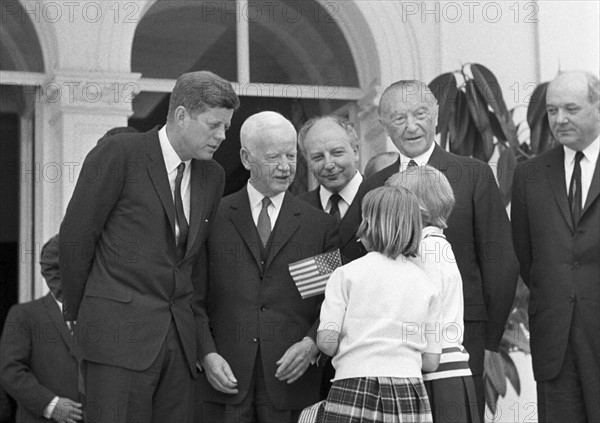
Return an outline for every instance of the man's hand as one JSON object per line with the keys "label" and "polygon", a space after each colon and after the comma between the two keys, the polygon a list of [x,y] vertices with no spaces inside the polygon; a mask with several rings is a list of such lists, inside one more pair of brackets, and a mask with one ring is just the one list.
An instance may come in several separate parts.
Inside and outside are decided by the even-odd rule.
{"label": "man's hand", "polygon": [[293,383],[302,376],[310,364],[312,359],[315,358],[318,353],[318,349],[314,341],[310,337],[305,337],[304,339],[292,345],[276,363],[278,366],[275,376],[277,378],[281,381],[285,381],[289,384]]}
{"label": "man's hand", "polygon": [[71,400],[67,398],[59,398],[59,399],[50,417],[55,421],[61,423],[73,423],[82,421],[83,417],[82,404]]}
{"label": "man's hand", "polygon": [[217,353],[209,353],[204,358],[202,364],[205,370],[210,385],[216,390],[228,394],[238,394],[237,381],[229,365],[225,359]]}

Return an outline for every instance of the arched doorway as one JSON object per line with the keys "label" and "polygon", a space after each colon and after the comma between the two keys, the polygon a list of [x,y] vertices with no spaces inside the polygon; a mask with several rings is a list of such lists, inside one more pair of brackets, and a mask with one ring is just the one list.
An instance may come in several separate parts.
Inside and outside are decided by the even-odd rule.
{"label": "arched doorway", "polygon": [[32,205],[33,193],[35,189],[34,162],[33,150],[34,130],[35,79],[44,72],[44,60],[38,36],[31,20],[18,1],[3,0],[1,5],[3,10],[0,26],[0,71],[3,77],[0,81],[0,173],[0,326],[2,326],[9,308],[17,302],[30,299],[33,290],[34,272],[39,272],[34,235],[35,224]]}
{"label": "arched doorway", "polygon": [[[241,109],[235,114],[227,139],[214,157],[224,166],[227,176],[226,193],[234,192],[244,185],[248,177],[239,160],[239,127],[248,116],[262,110],[275,110],[287,117],[298,127],[307,119],[315,115],[333,113],[349,115],[352,103],[363,97],[357,62],[329,3],[314,1],[297,1],[227,0],[223,2],[158,0],[146,13],[136,29],[132,50],[132,72],[142,73],[142,91],[133,102],[134,115],[130,119],[130,125],[142,130],[163,124],[168,106],[168,95],[176,77],[185,72],[204,69],[212,71],[233,82],[242,101]],[[292,190],[299,192],[307,189],[308,179],[306,168],[299,163],[298,175]]]}

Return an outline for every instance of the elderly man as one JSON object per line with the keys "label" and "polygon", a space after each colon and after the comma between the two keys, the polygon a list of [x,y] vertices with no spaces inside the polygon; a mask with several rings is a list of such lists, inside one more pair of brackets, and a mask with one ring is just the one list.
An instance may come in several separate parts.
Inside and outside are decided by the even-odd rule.
{"label": "elderly man", "polygon": [[294,178],[296,167],[296,131],[289,121],[275,112],[261,112],[248,118],[241,127],[241,161],[250,172],[250,181],[242,190],[224,198],[210,232],[207,245],[208,252],[207,321],[199,329],[206,378],[199,379],[200,397],[208,400],[197,419],[212,422],[295,422],[304,407],[318,401],[321,369],[312,364],[317,356],[315,338],[322,296],[302,299],[288,269],[290,263],[336,248],[337,239],[335,219],[297,199],[286,191]]}
{"label": "elderly man", "polygon": [[388,87],[382,95],[379,106],[379,118],[388,135],[400,153],[400,158],[394,163],[366,180],[359,191],[359,199],[371,189],[383,185],[390,176],[411,167],[428,164],[438,169],[448,178],[455,196],[456,204],[448,219],[445,234],[453,249],[463,281],[465,331],[463,344],[470,355],[469,365],[475,381],[480,417],[484,417],[484,394],[482,378],[485,349],[497,352],[516,289],[518,267],[513,248],[509,221],[493,173],[488,165],[475,159],[460,156],[444,151],[434,141],[438,115],[438,102],[425,83],[418,81],[399,81]]}
{"label": "elderly man", "polygon": [[8,315],[0,343],[0,381],[5,389],[17,402],[16,423],[48,422],[50,418],[56,422],[67,423],[83,421],[83,413],[78,384],[78,362],[74,352],[71,335],[61,313],[63,296],[59,268],[58,234],[47,242],[42,249],[40,261],[43,276],[50,291],[47,295],[37,300],[13,306]]}
{"label": "elderly man", "polygon": [[352,222],[360,215],[360,205],[355,199],[363,178],[357,169],[359,160],[359,141],[355,131],[350,122],[338,116],[331,115],[309,119],[300,130],[298,137],[298,144],[301,152],[305,157],[310,170],[320,185],[316,189],[298,196],[303,200],[315,207],[325,211],[336,218],[340,222],[339,233],[341,250],[352,249],[356,248],[355,236],[356,228],[352,226]]}
{"label": "elderly man", "polygon": [[600,145],[600,82],[597,76],[582,72],[567,72],[560,75],[548,85],[546,103],[550,128],[555,138],[561,145],[533,159],[520,164],[514,174],[512,205],[511,209],[514,241],[521,267],[521,276],[530,289],[529,307],[533,369],[537,385],[539,422],[600,422],[600,198],[600,178],[598,164]]}
{"label": "elderly man", "polygon": [[192,421],[194,382],[197,371],[196,317],[202,312],[193,298],[197,277],[200,273],[198,257],[217,209],[224,188],[224,171],[211,157],[224,139],[234,111],[239,105],[239,100],[230,83],[209,72],[202,71],[185,74],[178,78],[170,99],[166,126],[142,134],[124,133],[114,135],[99,143],[87,156],[60,230],[61,251],[60,264],[65,296],[65,320],[71,321],[83,358],[86,401],[84,405],[86,422],[165,421],[187,422]]}

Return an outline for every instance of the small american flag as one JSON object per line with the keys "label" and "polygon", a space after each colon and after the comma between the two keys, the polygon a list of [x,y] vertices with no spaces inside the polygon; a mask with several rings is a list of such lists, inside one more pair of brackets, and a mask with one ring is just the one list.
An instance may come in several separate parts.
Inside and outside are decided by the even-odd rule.
{"label": "small american flag", "polygon": [[342,266],[340,251],[339,249],[334,251],[321,254],[304,259],[294,263],[289,264],[289,271],[303,299],[324,293],[326,284],[331,273],[338,267]]}

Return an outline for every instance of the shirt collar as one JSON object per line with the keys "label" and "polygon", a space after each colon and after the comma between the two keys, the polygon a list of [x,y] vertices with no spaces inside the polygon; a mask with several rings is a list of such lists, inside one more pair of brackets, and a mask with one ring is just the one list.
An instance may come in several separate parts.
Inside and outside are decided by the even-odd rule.
{"label": "shirt collar", "polygon": [[443,234],[443,230],[440,228],[436,226],[424,226],[422,230],[422,239],[428,236],[435,234]]}
{"label": "shirt collar", "polygon": [[[361,184],[363,180],[363,178],[359,171],[357,171],[353,177],[343,189],[339,193],[340,197],[348,204],[351,204],[356,195]],[[319,191],[319,195],[323,210],[325,209],[328,202],[330,198],[334,193],[329,190],[321,185]]]}
{"label": "shirt collar", "polygon": [[431,145],[429,149],[420,155],[412,158],[408,157],[404,155],[400,152],[400,171],[406,169],[407,165],[410,160],[413,160],[418,166],[425,165],[428,163],[436,144],[435,140]]}
{"label": "shirt collar", "polygon": [[[589,160],[594,161],[593,159],[597,158],[600,151],[600,135],[589,145],[582,151],[585,157]],[[565,163],[572,165],[574,161],[575,157],[576,151],[566,146],[563,146],[565,157]]]}
{"label": "shirt collar", "polygon": [[[261,193],[249,182],[247,184],[247,190],[250,203],[251,209],[258,207],[262,207],[262,201],[265,195]],[[273,196],[269,197],[273,206],[278,210],[280,210],[285,196],[285,191]]]}
{"label": "shirt collar", "polygon": [[[160,145],[168,174],[175,170],[179,165],[182,161],[176,152],[173,148],[168,138],[166,130],[166,126],[163,126],[158,133]],[[186,169],[189,169],[190,164],[192,160],[184,161],[186,165]]]}

